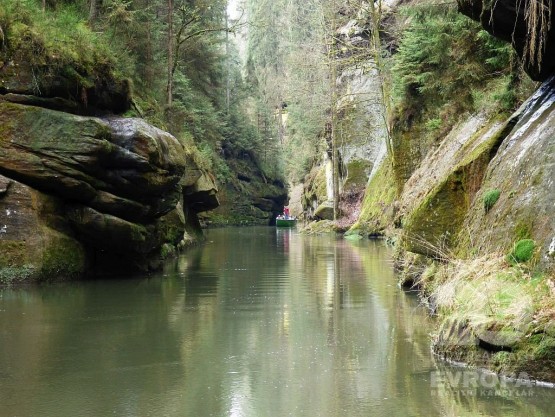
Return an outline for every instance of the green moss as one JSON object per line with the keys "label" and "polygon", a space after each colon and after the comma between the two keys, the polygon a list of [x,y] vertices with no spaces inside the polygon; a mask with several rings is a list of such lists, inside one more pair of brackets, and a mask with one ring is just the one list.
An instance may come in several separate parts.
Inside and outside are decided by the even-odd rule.
{"label": "green moss", "polygon": [[55,280],[75,278],[84,272],[85,268],[85,254],[83,249],[78,242],[64,236],[60,235],[58,236],[53,236],[48,243],[43,255],[40,271],[41,279],[46,280]]}
{"label": "green moss", "polygon": [[529,353],[536,359],[551,358],[555,357],[555,338],[551,337],[544,333],[539,333],[541,334],[532,335],[528,343],[531,348]]}
{"label": "green moss", "polygon": [[414,252],[432,256],[436,256],[451,247],[469,206],[469,197],[465,188],[464,173],[460,170],[453,173],[447,178],[436,186],[404,220],[404,227],[405,231],[403,241],[405,249]]}
{"label": "green moss", "polygon": [[28,282],[32,280],[36,277],[36,270],[34,266],[30,265],[24,265],[17,267],[0,267],[0,285],[11,285],[11,284]]}
{"label": "green moss", "polygon": [[2,48],[0,48],[0,60],[12,60],[17,63],[12,69],[8,68],[6,80],[23,80],[25,85],[32,86],[33,94],[49,94],[50,90],[64,88],[73,101],[87,105],[87,97],[86,90],[98,85],[129,92],[130,88],[128,81],[118,74],[117,67],[122,69],[126,60],[121,56],[116,56],[108,38],[100,31],[93,31],[86,22],[87,16],[78,5],[61,2],[52,11],[48,6],[44,12],[37,1],[3,0],[0,10],[0,26],[3,30]]}
{"label": "green moss", "polygon": [[494,366],[496,370],[500,371],[506,368],[509,363],[511,362],[512,358],[513,355],[509,352],[505,351],[499,351],[501,352],[496,352],[492,357],[492,363]]}
{"label": "green moss", "polygon": [[368,235],[383,234],[386,227],[392,223],[394,214],[393,209],[393,204],[397,195],[393,171],[390,160],[386,159],[381,164],[377,171],[367,186],[363,200],[360,214],[357,222],[351,227],[350,232],[355,232]]}
{"label": "green moss", "polygon": [[355,190],[363,190],[367,182],[368,177],[368,173],[371,169],[371,165],[368,161],[362,160],[353,160],[347,164],[347,178],[344,185],[344,191]]}
{"label": "green moss", "polygon": [[528,222],[524,220],[521,219],[516,225],[514,230],[515,240],[517,241],[531,238],[532,234],[532,228]]}
{"label": "green moss", "polygon": [[176,250],[174,246],[170,244],[166,243],[162,245],[160,252],[160,256],[162,259],[166,259],[174,256],[176,252]]}
{"label": "green moss", "polygon": [[523,239],[516,242],[511,252],[507,256],[508,261],[512,264],[524,263],[529,261],[533,257],[535,248],[535,244],[534,240],[530,239]]}
{"label": "green moss", "polygon": [[21,241],[4,240],[0,240],[0,267],[20,267],[26,263],[26,246],[25,242]]}
{"label": "green moss", "polygon": [[359,234],[355,232],[352,233],[346,234],[345,233],[344,238],[347,240],[353,241],[357,241],[363,239],[363,237]]}
{"label": "green moss", "polygon": [[490,211],[491,209],[499,199],[501,192],[497,189],[493,189],[486,192],[485,193],[483,197],[483,201],[484,207],[486,213]]}
{"label": "green moss", "polygon": [[322,221],[311,222],[306,226],[300,229],[300,233],[311,234],[321,234],[334,233],[338,232],[338,228],[334,221],[327,220],[320,220]]}

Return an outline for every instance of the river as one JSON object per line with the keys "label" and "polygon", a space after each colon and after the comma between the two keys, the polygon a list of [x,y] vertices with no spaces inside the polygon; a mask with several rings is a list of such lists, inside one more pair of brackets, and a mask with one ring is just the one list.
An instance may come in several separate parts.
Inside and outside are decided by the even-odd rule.
{"label": "river", "polygon": [[366,241],[351,242],[330,236],[305,236],[293,231],[261,227],[208,230],[206,243],[167,263],[162,273],[140,277],[55,284],[28,288],[0,290],[0,417],[207,416],[253,417],[462,416],[554,416],[555,390],[517,384],[493,385],[479,373],[446,365],[433,357],[430,351],[432,320],[413,294],[400,291],[391,264],[391,251],[382,242]]}

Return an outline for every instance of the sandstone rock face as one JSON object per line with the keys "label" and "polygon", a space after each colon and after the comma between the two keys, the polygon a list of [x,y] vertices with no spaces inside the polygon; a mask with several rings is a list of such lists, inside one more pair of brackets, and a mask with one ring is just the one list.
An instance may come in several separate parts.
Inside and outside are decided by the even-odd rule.
{"label": "sandstone rock face", "polygon": [[[496,117],[472,116],[455,127],[436,150],[429,153],[404,186],[396,223],[400,225],[403,245],[408,251],[430,256],[436,256],[447,249],[464,258],[496,253],[508,254],[520,239],[533,239],[537,247],[532,262],[544,271],[553,271],[555,267],[555,209],[551,197],[555,192],[555,145],[552,139],[555,135],[555,78],[551,78],[517,111],[504,124]],[[485,196],[494,190],[500,196],[491,207],[486,207]]]}
{"label": "sandstone rock face", "polygon": [[[341,39],[340,44],[346,46],[337,53],[353,64],[343,66],[336,80],[338,95],[335,111],[339,115],[335,129],[338,133],[340,169],[339,193],[341,216],[351,217],[350,208],[359,206],[369,181],[378,171],[386,155],[387,129],[384,114],[385,109],[382,99],[382,82],[373,59],[366,54],[357,55],[371,47],[368,37],[370,23],[368,20],[369,12],[363,6],[353,18],[337,29],[336,34]],[[304,179],[304,193],[301,199],[304,218],[309,219],[323,218],[330,219],[329,210],[323,212],[318,207],[325,207],[327,202],[334,200],[333,190],[332,155],[331,143],[327,143],[327,148],[319,162]],[[351,54],[358,57],[353,61]]]}
{"label": "sandstone rock face", "polygon": [[176,186],[185,171],[185,160],[182,146],[174,137],[137,119],[102,119],[77,116],[36,107],[0,102],[0,122],[2,126],[0,138],[0,172],[35,188],[76,202],[85,204],[99,211],[131,220],[146,220],[163,214],[174,208],[181,190]]}
{"label": "sandstone rock face", "polygon": [[[496,156],[489,165],[481,191],[474,200],[468,216],[463,226],[465,233],[460,239],[462,243],[476,253],[481,254],[499,251],[507,254],[519,239],[531,238],[535,241],[538,248],[535,259],[543,269],[553,271],[555,267],[554,247],[555,237],[555,208],[552,198],[555,192],[555,114],[555,78],[551,78],[524,104],[518,112],[520,120],[503,143]],[[500,190],[499,198],[489,210],[485,210],[483,197],[488,190]]]}
{"label": "sandstone rock face", "polygon": [[39,107],[0,101],[0,245],[4,249],[0,262],[0,270],[11,271],[7,279],[55,279],[78,276],[88,271],[108,271],[120,265],[127,271],[155,267],[162,245],[176,246],[183,242],[188,227],[190,237],[198,228],[197,212],[218,206],[215,183],[191,161],[186,159],[183,147],[172,135],[151,126],[139,119],[83,117]]}
{"label": "sandstone rock face", "polygon": [[[525,70],[535,81],[545,81],[555,70],[555,56],[551,52],[555,46],[555,33],[552,29],[555,25],[555,14],[551,11],[553,0],[543,0],[536,2],[529,0],[522,1],[514,0],[500,0],[493,2],[488,2],[481,0],[457,0],[458,6],[460,12],[481,23],[485,30],[497,37],[512,43],[519,56],[524,57]],[[538,40],[533,46],[530,41],[533,37]],[[527,13],[532,16],[527,19]]]}
{"label": "sandstone rock face", "polygon": [[217,195],[218,189],[214,178],[207,173],[203,172],[193,185],[184,188],[183,192],[189,207],[194,211],[198,213],[214,209],[218,207],[219,203]]}
{"label": "sandstone rock face", "polygon": [[452,249],[458,233],[474,197],[480,188],[483,177],[489,163],[499,145],[513,125],[512,123],[504,124],[494,116],[483,114],[477,114],[469,117],[454,127],[438,148],[426,156],[419,167],[405,184],[401,197],[397,223],[403,224],[403,243],[405,248],[412,252],[433,256],[445,249]]}
{"label": "sandstone rock face", "polygon": [[0,175],[0,284],[16,281],[39,280],[55,278],[73,278],[83,273],[86,267],[86,257],[83,245],[71,236],[71,231],[64,215],[63,203],[58,199],[39,192],[23,184]]}

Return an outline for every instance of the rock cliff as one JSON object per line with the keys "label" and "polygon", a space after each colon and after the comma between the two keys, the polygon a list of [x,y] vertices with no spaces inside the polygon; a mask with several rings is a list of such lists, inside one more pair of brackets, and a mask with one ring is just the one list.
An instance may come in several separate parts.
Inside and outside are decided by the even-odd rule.
{"label": "rock cliff", "polygon": [[[555,89],[552,30],[545,31],[524,18],[532,3],[459,1],[459,9],[481,23],[490,33],[510,41],[518,53],[525,58],[525,70],[534,80],[543,80],[543,84],[511,115],[501,106],[475,101],[451,118],[442,114],[440,126],[432,135],[426,121],[429,115],[418,91],[410,91],[423,106],[406,108],[392,119],[393,158],[389,155],[367,186],[360,216],[352,231],[386,235],[397,244],[397,264],[402,272],[402,283],[419,288],[439,317],[440,326],[434,344],[435,353],[505,373],[524,371],[540,379],[554,380],[552,359],[555,343],[552,328],[555,261],[555,209],[553,203],[555,168],[553,138],[555,134]],[[442,104],[443,109],[457,108],[457,97],[448,97]],[[530,56],[530,36],[537,36],[535,59]],[[550,2],[539,2],[548,10],[552,7]]]}
{"label": "rock cliff", "polygon": [[186,156],[184,148],[173,136],[138,119],[111,116],[103,118],[79,116],[54,110],[2,101],[0,105],[0,169],[2,188],[0,195],[1,223],[0,245],[3,253],[0,266],[9,270],[14,278],[24,279],[33,277],[38,279],[80,276],[85,272],[119,269],[129,270],[155,268],[162,252],[166,254],[178,245],[184,245],[198,230],[196,213],[217,207],[216,186],[209,176],[202,172]]}
{"label": "rock cliff", "polygon": [[116,78],[107,70],[96,68],[94,74],[83,73],[75,77],[62,73],[41,74],[40,65],[31,67],[19,52],[13,50],[2,53],[3,61],[0,78],[0,282],[75,278],[89,274],[124,272],[156,268],[161,259],[202,236],[197,213],[218,207],[217,188],[212,177],[197,167],[180,142],[170,134],[136,118],[123,118],[113,114],[129,109],[130,93],[128,82]]}
{"label": "rock cliff", "polygon": [[[335,105],[338,118],[336,129],[337,139],[339,143],[340,177],[339,187],[342,223],[351,224],[356,220],[365,188],[370,178],[374,177],[386,153],[386,131],[381,84],[373,57],[369,52],[371,48],[369,40],[369,26],[368,17],[363,8],[336,30],[338,42],[338,75],[336,81],[338,99]],[[333,220],[333,207],[332,150],[329,140],[321,158],[304,180],[304,192],[301,198],[304,216],[310,220]]]}

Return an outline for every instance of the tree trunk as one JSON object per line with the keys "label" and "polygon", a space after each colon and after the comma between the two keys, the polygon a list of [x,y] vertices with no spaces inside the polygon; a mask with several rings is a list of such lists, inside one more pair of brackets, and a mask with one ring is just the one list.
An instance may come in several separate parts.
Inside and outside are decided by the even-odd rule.
{"label": "tree trunk", "polygon": [[[145,80],[145,84],[148,89],[152,89],[153,81],[153,53],[152,38],[151,34],[152,30],[152,23],[150,15],[146,18],[146,60],[147,64],[144,73]],[[150,6],[150,0],[146,1],[146,7],[149,8]]]}
{"label": "tree trunk", "polygon": [[330,78],[331,86],[331,102],[331,129],[333,174],[333,215],[335,221],[339,218],[339,152],[337,144],[337,133],[336,129],[337,121],[336,113],[337,99],[337,65],[335,53],[335,38],[334,34],[336,29],[336,4],[335,0],[332,2],[331,19],[331,26],[330,30],[332,34],[329,49],[330,70],[331,70]]}
{"label": "tree trunk", "polygon": [[229,28],[228,13],[227,8],[230,3],[226,2],[225,20],[226,38],[226,45],[225,49],[226,55],[226,62],[227,60],[226,67],[226,112],[229,116],[230,104],[230,67],[229,44]]}
{"label": "tree trunk", "polygon": [[102,0],[90,0],[89,17],[89,23],[91,23],[91,24],[95,22],[98,16],[98,10],[102,3]]}
{"label": "tree trunk", "polygon": [[389,80],[384,75],[385,69],[381,54],[381,46],[380,29],[382,6],[382,0],[377,0],[377,7],[373,0],[370,2],[371,18],[372,23],[371,30],[371,43],[373,51],[374,60],[376,65],[378,76],[380,83],[382,114],[386,128],[386,142],[387,152],[391,162],[393,165],[395,158],[391,134],[391,130],[389,122],[391,119],[391,88]]}
{"label": "tree trunk", "polygon": [[173,71],[174,49],[173,44],[174,44],[173,21],[173,0],[168,0],[168,45],[167,43],[168,50],[167,87],[167,106],[171,107],[173,100]]}

